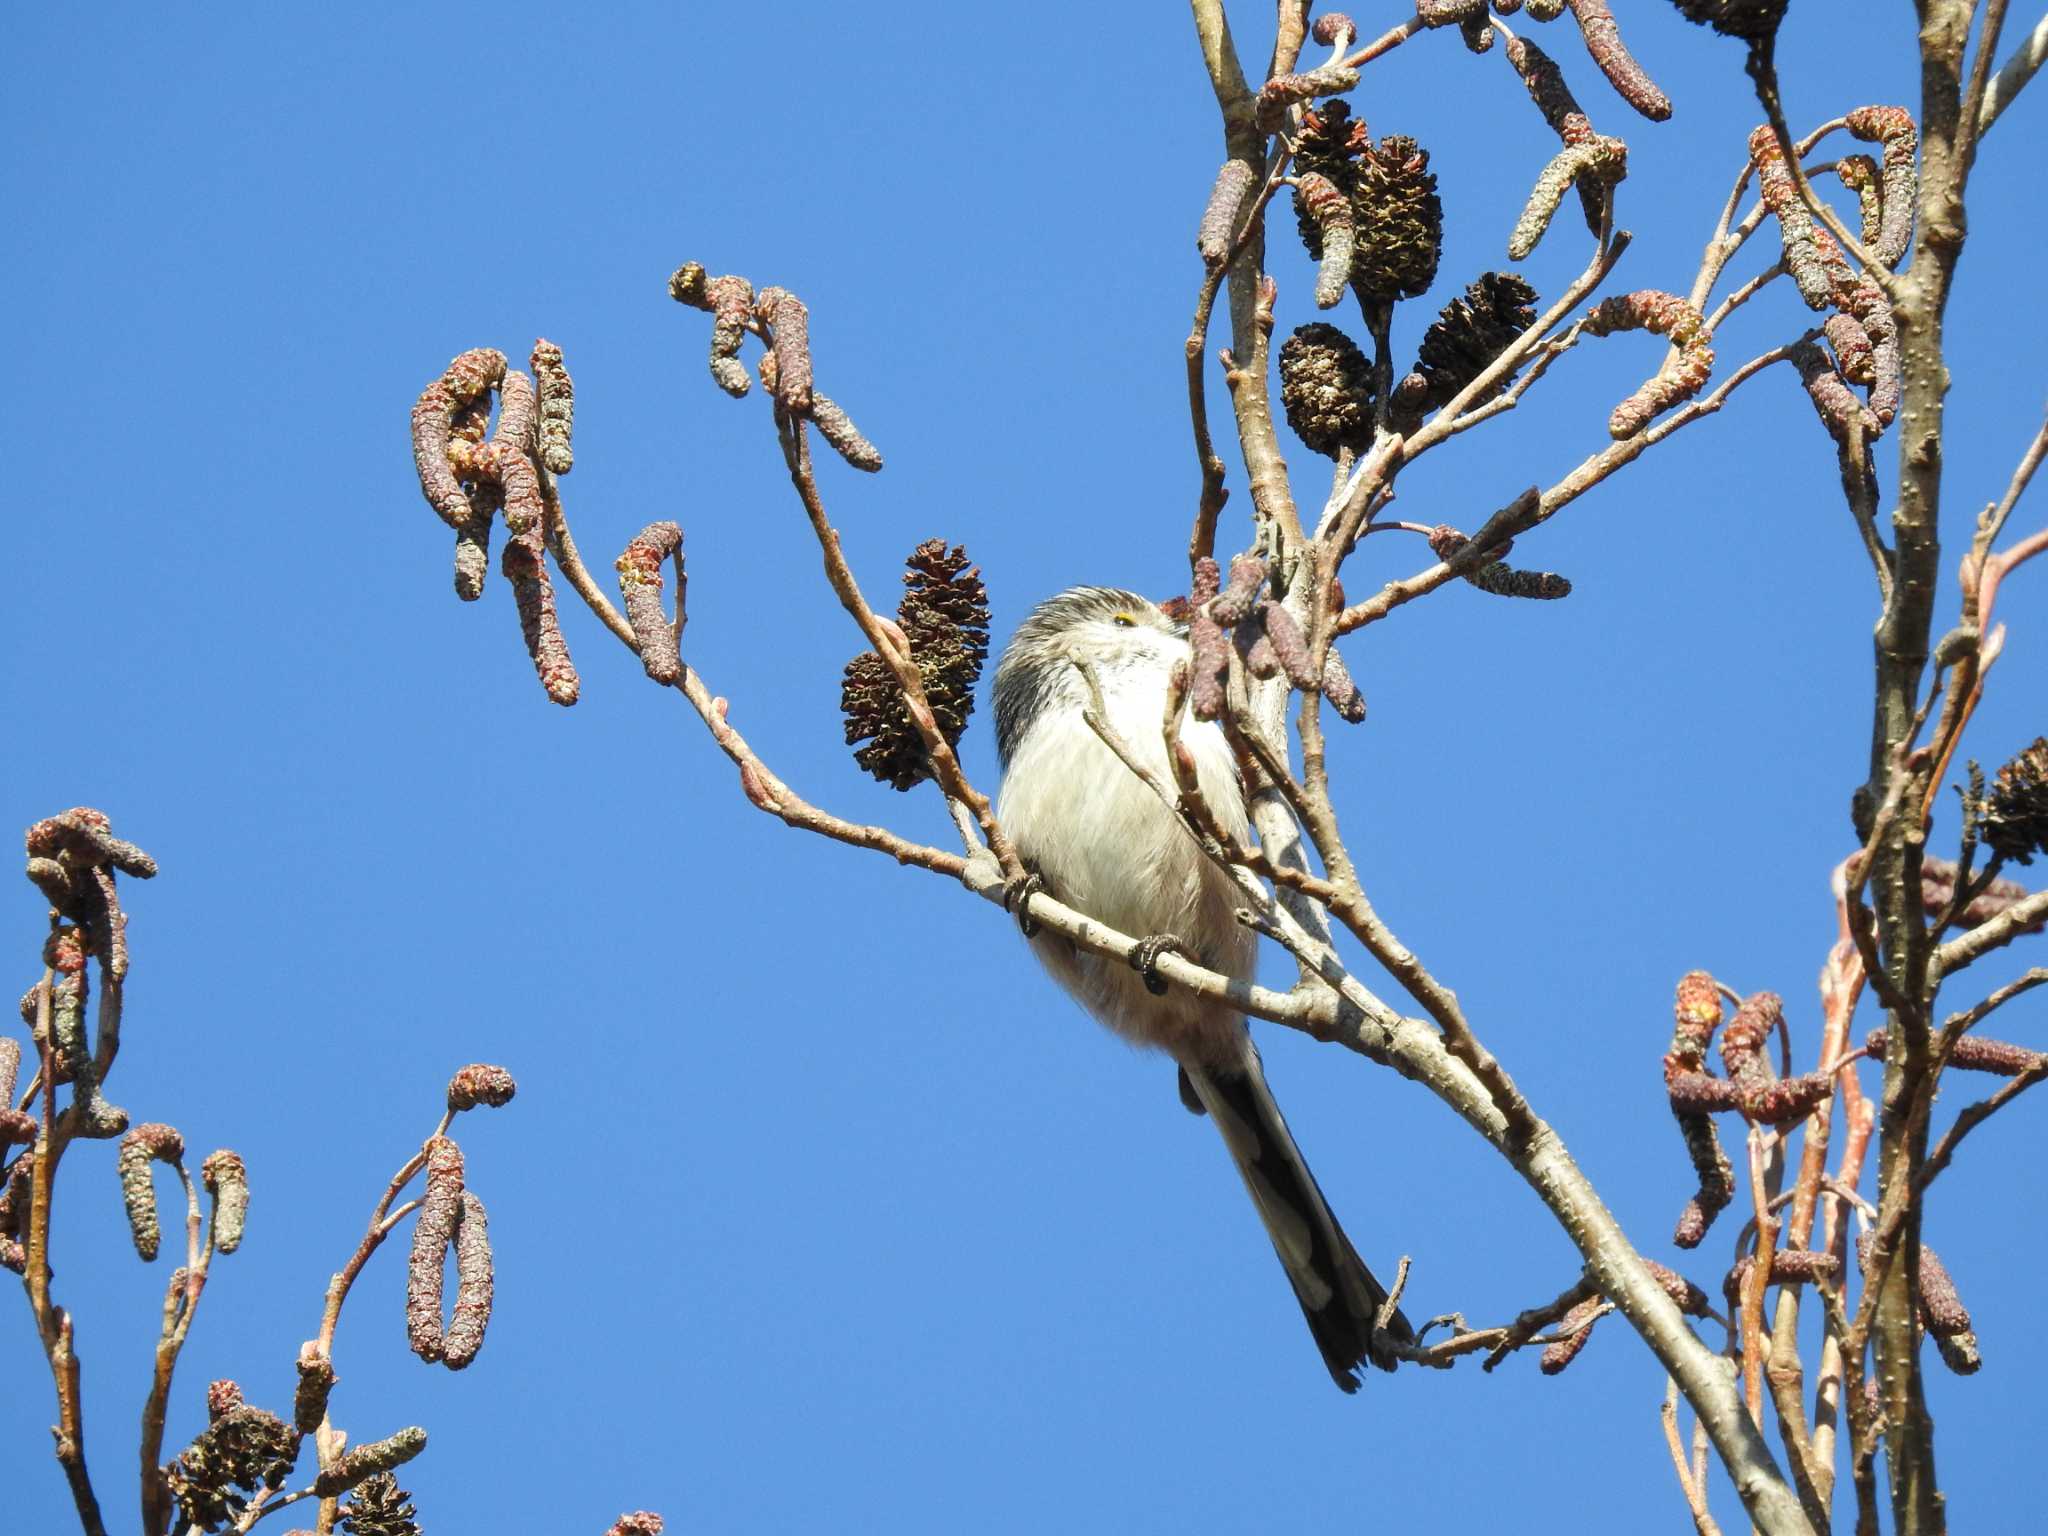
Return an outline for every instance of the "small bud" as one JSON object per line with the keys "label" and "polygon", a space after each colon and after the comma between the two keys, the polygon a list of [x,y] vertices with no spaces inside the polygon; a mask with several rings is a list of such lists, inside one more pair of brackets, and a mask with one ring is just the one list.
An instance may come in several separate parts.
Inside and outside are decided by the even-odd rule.
{"label": "small bud", "polygon": [[1332,11],[1317,17],[1312,26],[1311,35],[1317,44],[1328,47],[1343,46],[1357,37],[1357,28],[1349,16],[1341,12]]}
{"label": "small bud", "polygon": [[478,1063],[463,1068],[452,1077],[448,1086],[447,1103],[451,1112],[462,1112],[481,1104],[494,1108],[510,1103],[516,1092],[516,1084],[510,1073],[500,1066]]}
{"label": "small bud", "polygon": [[207,1408],[210,1421],[217,1421],[229,1412],[243,1405],[243,1393],[238,1384],[230,1379],[212,1381],[207,1390]]}

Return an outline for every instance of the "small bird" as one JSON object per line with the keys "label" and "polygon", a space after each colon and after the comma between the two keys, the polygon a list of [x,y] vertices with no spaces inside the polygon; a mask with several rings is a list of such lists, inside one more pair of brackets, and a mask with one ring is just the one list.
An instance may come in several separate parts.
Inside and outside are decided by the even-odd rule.
{"label": "small bird", "polygon": [[[1085,661],[1099,680],[1105,721],[1141,761],[1171,783],[1162,728],[1171,671],[1191,654],[1184,628],[1144,596],[1110,587],[1075,587],[1044,602],[1020,625],[999,663],[993,691],[1002,782],[997,813],[1028,870],[1055,899],[1123,931],[1178,950],[1207,968],[1248,982],[1255,976],[1256,938],[1234,918],[1243,894],[1160,797],[1108,748],[1084,718],[1091,694],[1076,660]],[[1061,936],[1038,930],[1030,941],[1038,958],[1055,979],[1100,1022],[1140,1046],[1163,1050],[1178,1063],[1182,1101],[1215,1122],[1262,1219],[1332,1378],[1345,1392],[1357,1391],[1362,1363],[1393,1369],[1391,1354],[1374,1348],[1373,1323],[1388,1294],[1351,1246],[1309,1170],[1270,1092],[1243,1017],[1226,1004],[1159,987],[1158,979],[1122,961],[1086,953]],[[1192,755],[1201,793],[1224,827],[1242,842],[1247,830],[1246,802],[1233,753],[1219,725],[1182,716],[1180,738]],[[1397,1311],[1385,1331],[1397,1342],[1411,1342],[1413,1331]]]}

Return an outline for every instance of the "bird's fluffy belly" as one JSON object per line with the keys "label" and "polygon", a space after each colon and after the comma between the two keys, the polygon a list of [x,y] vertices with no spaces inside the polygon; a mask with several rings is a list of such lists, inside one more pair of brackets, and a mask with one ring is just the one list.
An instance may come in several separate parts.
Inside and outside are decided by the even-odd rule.
{"label": "bird's fluffy belly", "polygon": [[[1241,897],[1228,876],[1210,862],[1177,817],[1094,734],[1076,707],[1048,710],[1020,744],[1006,782],[998,813],[1025,863],[1041,875],[1054,897],[1134,937],[1171,933],[1185,942],[1193,958],[1211,969],[1250,979],[1256,939],[1233,918]],[[1040,934],[1034,945],[1049,971],[1096,1017],[1136,1042],[1164,1048],[1179,1058],[1221,1067],[1237,1063],[1244,1049],[1244,1025],[1236,1011],[1177,993],[1154,997],[1127,963],[1082,953],[1058,935]],[[1183,730],[1206,798],[1226,827],[1243,837],[1243,804],[1228,746],[1214,724],[1190,724]],[[1155,727],[1121,732],[1134,753],[1169,783],[1164,746]],[[1110,695],[1110,718],[1157,722],[1163,713],[1163,688],[1154,700]]]}

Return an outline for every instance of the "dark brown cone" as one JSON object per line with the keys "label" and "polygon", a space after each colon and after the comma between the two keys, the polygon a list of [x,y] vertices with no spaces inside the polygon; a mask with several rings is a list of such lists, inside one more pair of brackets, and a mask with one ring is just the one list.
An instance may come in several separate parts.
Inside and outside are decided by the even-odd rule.
{"label": "dark brown cone", "polygon": [[1979,804],[1981,836],[1997,856],[2027,865],[2035,853],[2048,851],[2048,737],[2039,739],[2000,768],[1990,789]]}
{"label": "dark brown cone", "polygon": [[[1468,286],[1463,296],[1448,303],[1423,335],[1416,368],[1428,384],[1428,408],[1441,407],[1473,380],[1536,320],[1537,292],[1517,274],[1488,272]],[[1498,387],[1483,399],[1499,393]]]}
{"label": "dark brown cone", "polygon": [[1375,393],[1372,366],[1352,338],[1331,324],[1316,322],[1300,326],[1281,346],[1279,364],[1282,403],[1290,427],[1309,449],[1334,459],[1343,448],[1362,452],[1372,440]]}
{"label": "dark brown cone", "polygon": [[[896,619],[908,642],[934,721],[947,743],[958,743],[973,709],[973,691],[988,652],[989,620],[986,588],[963,548],[935,538],[919,545],[909,558],[904,579],[907,589]],[[924,740],[911,720],[893,671],[873,650],[853,657],[844,670],[841,701],[847,745],[867,742],[854,753],[856,762],[877,779],[903,792],[931,775]]]}
{"label": "dark brown cone", "polygon": [[1365,298],[1387,301],[1420,295],[1434,282],[1442,246],[1443,210],[1436,192],[1436,178],[1428,172],[1429,155],[1413,138],[1389,134],[1359,160],[1353,204],[1359,243],[1352,270],[1353,287]]}

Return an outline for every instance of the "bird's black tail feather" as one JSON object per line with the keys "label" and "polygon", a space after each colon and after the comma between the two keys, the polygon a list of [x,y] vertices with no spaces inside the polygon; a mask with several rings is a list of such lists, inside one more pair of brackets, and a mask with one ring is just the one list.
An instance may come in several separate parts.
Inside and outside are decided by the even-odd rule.
{"label": "bird's black tail feather", "polygon": [[[1332,1379],[1347,1393],[1359,1389],[1359,1367],[1368,1361],[1390,1371],[1396,1362],[1384,1351],[1372,1351],[1374,1318],[1389,1294],[1347,1239],[1307,1166],[1267,1086],[1255,1051],[1242,1071],[1226,1072],[1211,1068],[1183,1068],[1183,1084],[1218,1127],[1274,1245]],[[1414,1335],[1406,1319],[1396,1310],[1385,1331],[1398,1342],[1412,1342]]]}

